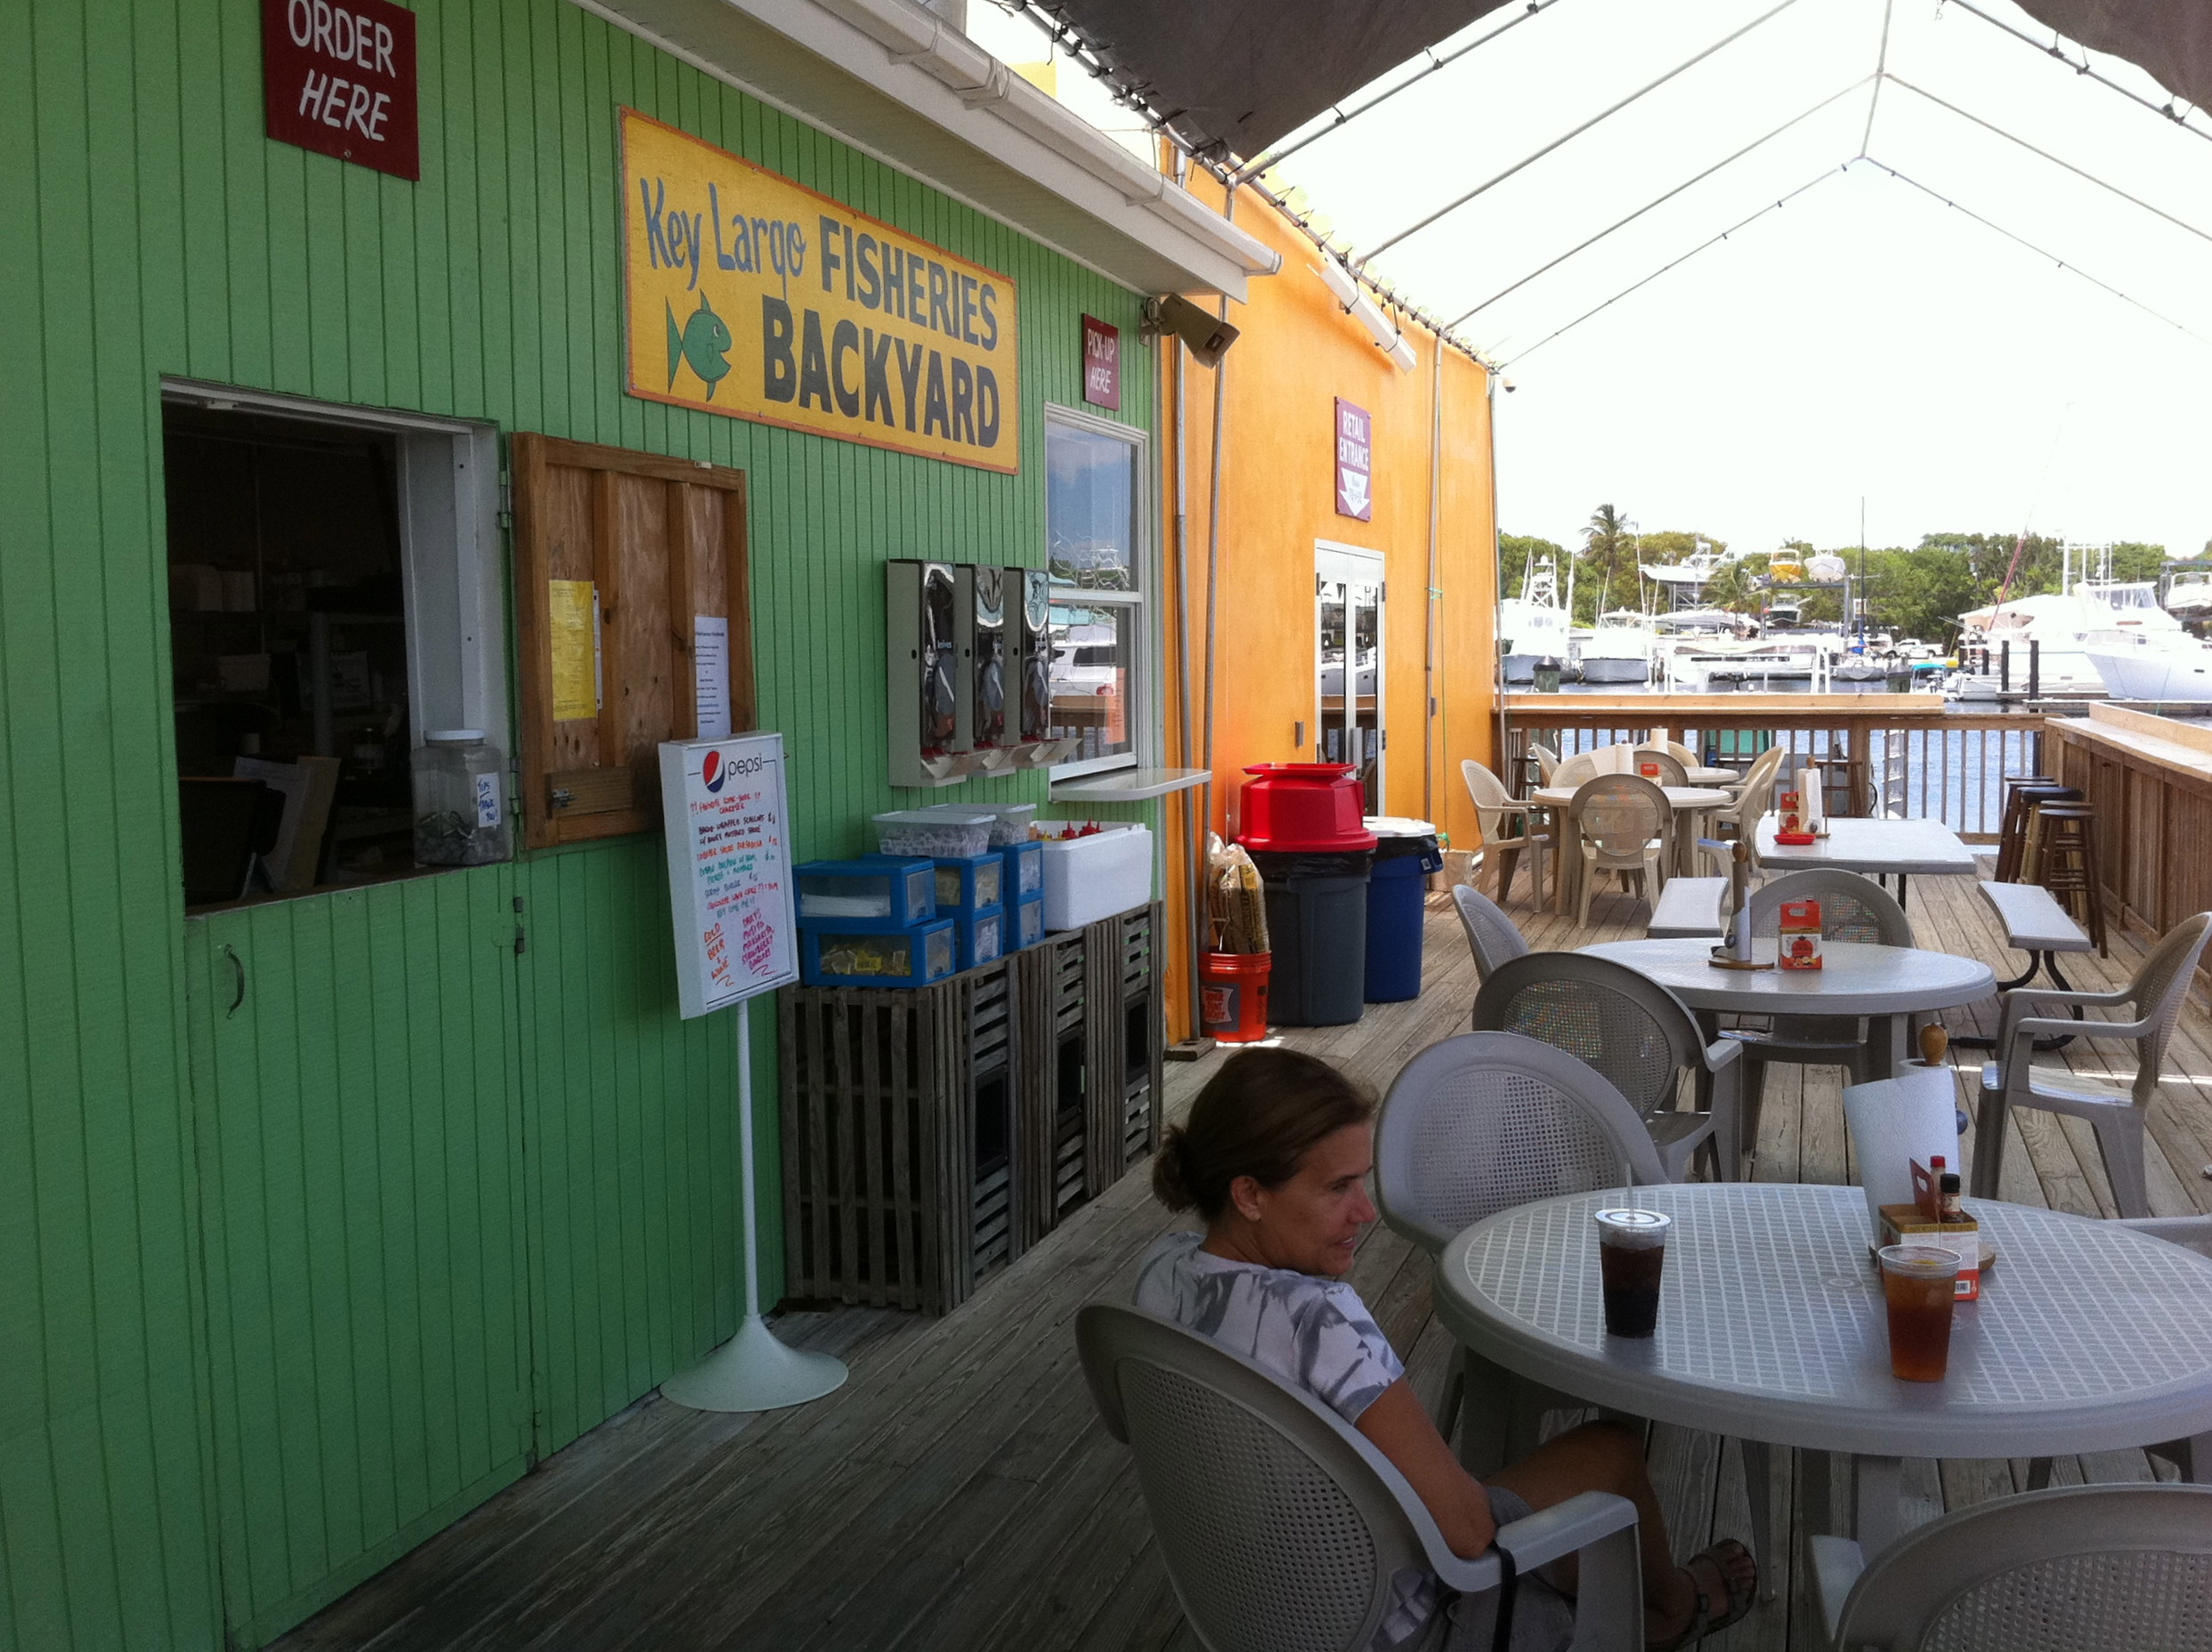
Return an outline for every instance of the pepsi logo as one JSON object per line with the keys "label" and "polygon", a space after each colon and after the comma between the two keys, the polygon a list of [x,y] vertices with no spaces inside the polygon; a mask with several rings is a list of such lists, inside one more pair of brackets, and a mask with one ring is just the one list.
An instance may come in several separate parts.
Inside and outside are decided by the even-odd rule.
{"label": "pepsi logo", "polygon": [[718,793],[726,780],[726,773],[721,753],[718,749],[709,749],[705,755],[702,762],[701,777],[707,790],[711,793]]}

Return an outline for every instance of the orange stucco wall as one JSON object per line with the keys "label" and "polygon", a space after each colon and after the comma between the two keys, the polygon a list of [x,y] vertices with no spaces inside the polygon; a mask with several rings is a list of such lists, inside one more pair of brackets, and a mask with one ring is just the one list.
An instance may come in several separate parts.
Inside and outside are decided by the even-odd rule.
{"label": "orange stucco wall", "polygon": [[[1284,254],[1282,271],[1251,284],[1249,303],[1230,305],[1229,320],[1243,331],[1219,370],[1200,368],[1178,346],[1163,383],[1168,660],[1167,744],[1171,762],[1200,767],[1203,756],[1206,603],[1217,371],[1225,375],[1214,657],[1211,827],[1232,836],[1244,766],[1258,762],[1314,760],[1316,551],[1320,539],[1380,553],[1385,561],[1382,684],[1386,812],[1434,820],[1463,848],[1479,838],[1457,765],[1467,756],[1488,761],[1495,739],[1493,637],[1495,594],[1495,521],[1489,389],[1486,369],[1457,351],[1439,348],[1428,332],[1408,326],[1418,360],[1410,372],[1395,368],[1319,279],[1318,255],[1306,237],[1247,190],[1236,202],[1236,222]],[[1340,396],[1368,410],[1373,421],[1373,510],[1367,522],[1335,512],[1333,401]],[[1202,792],[1167,810],[1171,921],[1187,935],[1185,831]],[[1183,746],[1176,599],[1179,558],[1188,590],[1189,746]],[[1177,373],[1183,375],[1180,452],[1187,472],[1183,532],[1176,531]],[[1178,982],[1169,999],[1179,1037],[1187,1019],[1188,989]],[[1200,196],[1219,207],[1221,191],[1202,184]],[[1441,393],[1440,464],[1435,410]],[[1430,584],[1432,521],[1437,579]]]}

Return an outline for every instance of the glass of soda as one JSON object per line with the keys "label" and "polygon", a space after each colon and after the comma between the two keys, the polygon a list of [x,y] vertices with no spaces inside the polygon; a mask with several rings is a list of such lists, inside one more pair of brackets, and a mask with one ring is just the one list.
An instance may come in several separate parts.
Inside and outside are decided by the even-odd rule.
{"label": "glass of soda", "polygon": [[1661,1280],[1672,1218],[1662,1212],[1634,1209],[1608,1209],[1596,1211],[1606,1331],[1610,1336],[1649,1340],[1655,1333]]}
{"label": "glass of soda", "polygon": [[1902,1381],[1929,1382],[1943,1381],[1947,1372],[1959,1257],[1954,1251],[1925,1245],[1900,1244],[1883,1248],[1878,1253],[1884,1288],[1892,1374]]}

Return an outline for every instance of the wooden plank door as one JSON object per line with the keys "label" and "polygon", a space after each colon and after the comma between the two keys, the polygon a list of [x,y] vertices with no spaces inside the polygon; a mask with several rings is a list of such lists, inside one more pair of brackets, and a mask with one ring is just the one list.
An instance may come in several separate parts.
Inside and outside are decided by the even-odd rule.
{"label": "wooden plank door", "polygon": [[754,726],[754,695],[747,579],[745,473],[711,465],[521,433],[513,439],[517,597],[522,686],[522,804],[525,840],[533,848],[648,830],[660,823],[657,744],[697,736],[695,627],[701,618],[726,620],[731,733]]}
{"label": "wooden plank door", "polygon": [[513,866],[500,865],[239,909],[187,923],[188,1000],[223,1599],[232,1645],[257,1646],[317,1609],[525,1470],[531,1440]]}

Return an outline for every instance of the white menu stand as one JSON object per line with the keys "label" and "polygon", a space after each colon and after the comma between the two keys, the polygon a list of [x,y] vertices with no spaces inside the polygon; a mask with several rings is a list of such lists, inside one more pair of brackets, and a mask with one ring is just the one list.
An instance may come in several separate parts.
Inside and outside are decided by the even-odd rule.
{"label": "white menu stand", "polygon": [[741,1211],[740,1229],[745,1247],[745,1313],[735,1335],[694,1365],[662,1384],[662,1396],[690,1409],[723,1412],[749,1412],[778,1409],[809,1402],[836,1390],[849,1374],[844,1363],[831,1356],[790,1348],[776,1337],[762,1317],[752,1243],[756,1231],[752,1087],[748,997],[737,1001]]}

